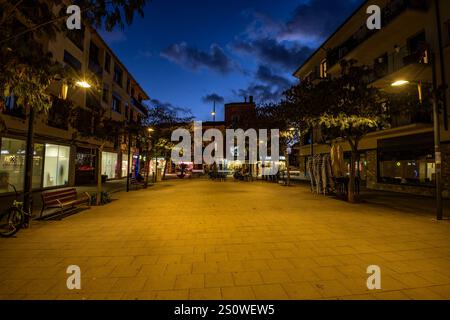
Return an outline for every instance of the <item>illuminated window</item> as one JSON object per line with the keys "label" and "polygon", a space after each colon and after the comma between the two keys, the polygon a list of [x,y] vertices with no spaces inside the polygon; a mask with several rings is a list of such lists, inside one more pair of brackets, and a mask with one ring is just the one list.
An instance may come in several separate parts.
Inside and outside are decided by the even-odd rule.
{"label": "illuminated window", "polygon": [[327,61],[325,60],[323,60],[320,65],[320,77],[323,78],[327,78]]}

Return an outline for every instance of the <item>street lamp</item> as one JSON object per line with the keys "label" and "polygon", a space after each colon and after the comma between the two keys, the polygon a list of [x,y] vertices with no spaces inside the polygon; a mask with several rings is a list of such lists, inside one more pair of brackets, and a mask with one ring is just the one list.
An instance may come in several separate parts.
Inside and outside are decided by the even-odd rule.
{"label": "street lamp", "polygon": [[88,89],[86,88],[91,88],[91,86],[88,82],[84,80],[79,80],[81,81],[77,81],[76,84],[78,86],[82,88]]}
{"label": "street lamp", "polygon": [[410,81],[404,80],[399,80],[394,82],[390,85],[393,87],[397,87],[405,85],[410,83]]}
{"label": "street lamp", "polygon": [[[436,214],[437,220],[443,220],[442,190],[442,176],[441,167],[442,163],[440,127],[437,86],[436,71],[436,66],[434,53],[431,53],[432,80],[433,88],[432,93],[433,115],[434,140],[435,158],[435,174],[436,196]],[[394,87],[398,87],[406,85],[412,82],[411,81],[405,80],[397,80],[390,85]],[[421,82],[415,82],[421,88]],[[419,97],[421,100],[421,90],[419,89]]]}

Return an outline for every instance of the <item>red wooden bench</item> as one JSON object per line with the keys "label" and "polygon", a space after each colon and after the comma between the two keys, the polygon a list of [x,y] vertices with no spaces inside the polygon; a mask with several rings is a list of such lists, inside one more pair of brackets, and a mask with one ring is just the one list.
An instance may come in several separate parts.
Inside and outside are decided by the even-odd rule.
{"label": "red wooden bench", "polygon": [[45,209],[55,208],[59,208],[62,214],[64,213],[64,209],[69,208],[74,208],[79,205],[84,203],[90,207],[91,201],[90,195],[86,192],[78,194],[75,188],[70,188],[68,189],[61,189],[42,192],[42,209],[40,215],[41,218]]}

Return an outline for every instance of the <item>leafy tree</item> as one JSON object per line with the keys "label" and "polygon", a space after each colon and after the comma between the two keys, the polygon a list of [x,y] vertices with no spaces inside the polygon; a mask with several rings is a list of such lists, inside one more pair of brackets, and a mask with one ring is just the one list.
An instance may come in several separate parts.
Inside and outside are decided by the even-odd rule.
{"label": "leafy tree", "polygon": [[163,169],[163,179],[165,179],[165,175],[170,158],[171,152],[175,145],[171,140],[171,136],[173,131],[179,128],[191,128],[193,119],[191,116],[179,116],[177,111],[162,105],[157,105],[149,109],[148,116],[146,120],[146,126],[151,130],[150,135],[150,139],[152,158],[163,157],[165,160],[165,166]]}
{"label": "leafy tree", "polygon": [[257,127],[263,129],[278,129],[280,133],[279,137],[280,151],[284,154],[286,161],[286,185],[290,185],[290,177],[289,150],[299,139],[298,123],[295,121],[296,117],[296,110],[293,104],[285,100],[281,100],[278,104],[273,103],[260,106],[257,107],[256,118]]}
{"label": "leafy tree", "polygon": [[369,85],[371,81],[371,70],[364,66],[358,66],[355,61],[343,61],[341,65],[343,71],[339,77],[331,78],[322,81],[317,84],[301,83],[287,93],[288,101],[296,106],[299,114],[299,121],[305,130],[319,127],[326,140],[342,138],[349,143],[351,150],[349,191],[348,198],[349,202],[355,202],[354,188],[355,182],[355,165],[358,155],[359,142],[367,134],[373,131],[389,127],[388,106],[389,102],[381,91]]}

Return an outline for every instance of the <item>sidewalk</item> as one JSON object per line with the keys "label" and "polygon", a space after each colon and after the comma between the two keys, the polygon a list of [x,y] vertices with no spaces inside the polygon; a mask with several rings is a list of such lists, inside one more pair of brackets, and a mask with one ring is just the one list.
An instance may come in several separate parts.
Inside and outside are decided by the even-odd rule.
{"label": "sidewalk", "polygon": [[[126,191],[126,179],[121,179],[119,180],[114,180],[108,181],[102,185],[102,190],[109,193],[115,193],[121,191]],[[42,203],[41,194],[44,191],[37,191],[33,193],[33,211],[35,214],[39,213],[42,207]],[[0,210],[2,211],[11,205],[15,198],[14,194],[8,196],[0,197]],[[84,186],[75,186],[78,192],[82,192],[95,193],[97,190],[97,185],[86,185]]]}
{"label": "sidewalk", "polygon": [[[393,192],[373,190],[368,189],[362,186],[359,198],[361,203],[381,207],[379,208],[395,209],[406,213],[422,215],[426,214],[435,217],[436,202],[434,197],[428,197],[424,196]],[[444,216],[448,219],[450,218],[450,199],[443,199]],[[310,186],[309,181],[304,181],[296,180],[290,183],[297,185]],[[340,199],[338,197],[328,196],[338,200]]]}

